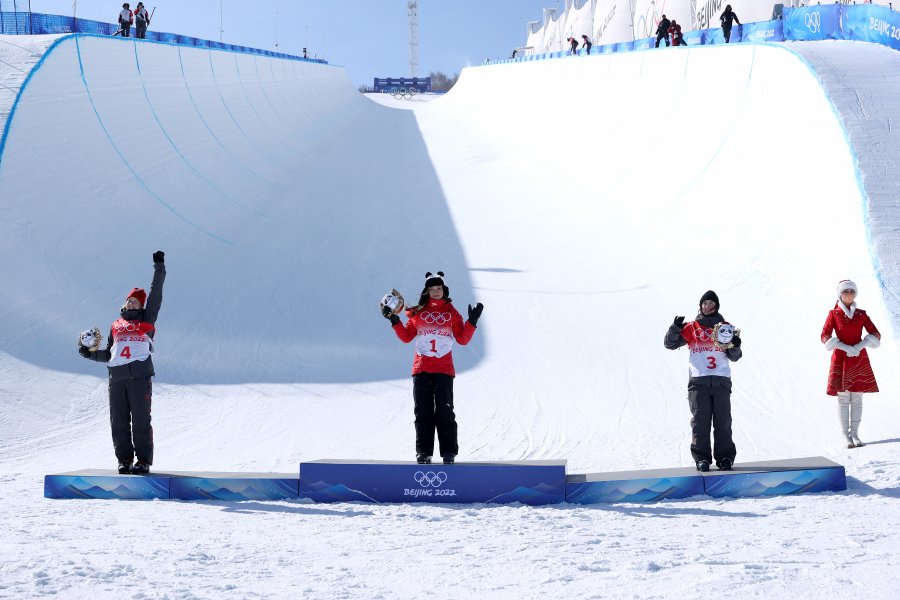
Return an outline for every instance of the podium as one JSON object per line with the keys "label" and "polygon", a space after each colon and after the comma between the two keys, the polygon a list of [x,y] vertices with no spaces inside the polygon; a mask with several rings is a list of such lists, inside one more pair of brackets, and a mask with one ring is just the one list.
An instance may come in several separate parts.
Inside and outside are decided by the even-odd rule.
{"label": "podium", "polygon": [[566,502],[585,504],[613,502],[647,502],[704,495],[714,497],[754,497],[786,495],[811,492],[841,491],[846,489],[846,479],[844,467],[823,457],[809,457],[794,459],[739,463],[728,471],[720,471],[713,467],[709,472],[700,472],[690,467],[668,469],[568,475],[566,485]]}
{"label": "podium", "polygon": [[527,461],[463,462],[450,465],[386,461],[322,460],[301,463],[298,473],[152,472],[148,475],[120,475],[114,470],[86,470],[44,476],[44,497],[57,499],[122,499],[141,500],[162,499],[226,501],[308,499],[316,502],[429,503],[519,503],[534,506],[563,503],[586,504],[621,502],[654,502],[662,500],[705,496],[744,498],[846,490],[845,467],[822,457],[807,458],[739,463],[730,471],[712,470],[703,474],[692,467],[567,475],[565,460]]}
{"label": "podium", "polygon": [[152,472],[148,475],[121,475],[113,470],[84,470],[54,475],[45,476],[44,497],[51,498],[137,499],[141,500],[160,499],[240,501],[245,500],[279,500],[298,497],[298,478],[295,474],[261,473],[167,472]]}
{"label": "podium", "polygon": [[450,465],[378,461],[319,460],[300,464],[299,496],[319,502],[361,501],[368,502],[503,503],[519,502],[530,505],[543,505],[563,502],[565,497],[565,461],[462,462]]}

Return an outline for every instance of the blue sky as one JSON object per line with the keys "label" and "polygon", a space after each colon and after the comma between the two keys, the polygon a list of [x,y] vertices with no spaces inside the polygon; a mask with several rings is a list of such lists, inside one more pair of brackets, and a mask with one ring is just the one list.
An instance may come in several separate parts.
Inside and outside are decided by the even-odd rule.
{"label": "blue sky", "polygon": [[[310,53],[323,57],[331,63],[345,66],[354,84],[371,83],[373,77],[407,76],[409,70],[407,0],[222,0],[223,42],[274,50],[277,12],[279,51],[299,55],[306,44]],[[559,7],[562,3],[554,0],[419,0],[419,75],[427,75],[430,70],[452,74],[471,64],[479,64],[486,58],[507,57],[513,48],[525,45],[527,21],[542,19],[542,7]],[[151,29],[179,33],[214,40],[219,39],[220,0],[145,0],[148,10],[157,7]],[[78,17],[112,22],[121,8],[121,1],[79,0],[77,4]],[[73,8],[73,0],[31,0],[31,11],[70,15]],[[5,11],[12,8],[12,0],[1,0]],[[18,9],[27,8],[28,0],[17,0]],[[129,0],[133,8],[138,0]]]}

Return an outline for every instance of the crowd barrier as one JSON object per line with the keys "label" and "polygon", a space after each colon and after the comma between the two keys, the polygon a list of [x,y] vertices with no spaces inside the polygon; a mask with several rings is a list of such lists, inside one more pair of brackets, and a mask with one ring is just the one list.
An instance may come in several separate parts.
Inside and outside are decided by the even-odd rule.
{"label": "crowd barrier", "polygon": [[[749,23],[733,26],[730,43],[831,40],[850,40],[872,42],[900,50],[900,14],[885,6],[868,4],[854,5],[830,4],[793,8],[784,7],[783,20]],[[590,54],[605,54],[655,48],[656,38],[650,37],[631,41],[592,47]],[[725,44],[722,28],[717,27],[683,33],[686,46]],[[570,56],[572,51],[557,51],[506,59],[497,62],[520,62]],[[585,49],[580,49],[578,55],[586,55]]]}
{"label": "crowd barrier", "polygon": [[[0,34],[13,35],[25,35],[83,33],[102,35],[113,35],[119,30],[116,24],[64,16],[38,13],[5,11],[0,14]],[[237,45],[223,43],[170,33],[147,30],[145,39],[160,42],[230,51],[293,60],[298,60],[324,64],[328,63],[323,59],[314,59]],[[130,35],[134,36],[136,30],[132,26]]]}

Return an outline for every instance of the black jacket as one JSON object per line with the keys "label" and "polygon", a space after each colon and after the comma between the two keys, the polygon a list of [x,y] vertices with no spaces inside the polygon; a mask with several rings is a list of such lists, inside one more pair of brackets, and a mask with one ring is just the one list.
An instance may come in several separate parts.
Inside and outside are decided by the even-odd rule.
{"label": "black jacket", "polygon": [[733,10],[725,10],[720,16],[720,20],[723,26],[724,27],[732,28],[732,20],[736,21],[739,25],[741,24],[739,19]]}
{"label": "black jacket", "polygon": [[659,36],[664,36],[668,35],[668,30],[671,24],[670,20],[666,18],[661,20],[655,33]]}
{"label": "black jacket", "polygon": [[[152,324],[156,322],[161,305],[163,286],[166,274],[164,263],[154,263],[154,273],[146,303],[144,308],[137,310],[127,310],[123,308],[120,312],[121,317],[130,321],[141,321]],[[108,367],[110,381],[117,381],[142,377],[149,377],[155,375],[151,356],[144,361],[134,361],[120,366]],[[113,344],[113,337],[111,328],[106,349],[91,352],[89,359],[99,362],[108,362],[111,358],[110,350]],[[152,338],[156,331],[151,331],[148,335]]]}

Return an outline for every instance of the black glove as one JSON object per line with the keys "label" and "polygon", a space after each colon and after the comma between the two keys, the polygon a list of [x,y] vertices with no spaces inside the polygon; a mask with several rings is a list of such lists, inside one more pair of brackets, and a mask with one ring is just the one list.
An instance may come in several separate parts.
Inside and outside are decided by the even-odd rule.
{"label": "black glove", "polygon": [[734,348],[740,348],[742,342],[739,336],[738,335],[734,335],[732,339],[732,343]]}
{"label": "black glove", "polygon": [[91,356],[91,350],[88,348],[83,346],[79,346],[78,351],[80,355],[86,358],[90,358]]}
{"label": "black glove", "polygon": [[153,253],[153,260],[154,264],[159,264],[164,263],[164,252],[162,251],[157,251]]}
{"label": "black glove", "polygon": [[384,317],[389,319],[392,313],[392,309],[388,306],[386,305],[381,307],[381,312]]}
{"label": "black glove", "polygon": [[477,327],[477,322],[481,315],[483,310],[483,304],[478,302],[473,309],[472,305],[468,305],[468,320],[472,325]]}
{"label": "black glove", "polygon": [[400,319],[397,315],[391,314],[392,315],[388,316],[392,326],[397,325],[395,324],[400,323]]}
{"label": "black glove", "polygon": [[684,323],[685,317],[683,316],[676,316],[673,322],[673,326],[677,328],[679,331],[684,328]]}

